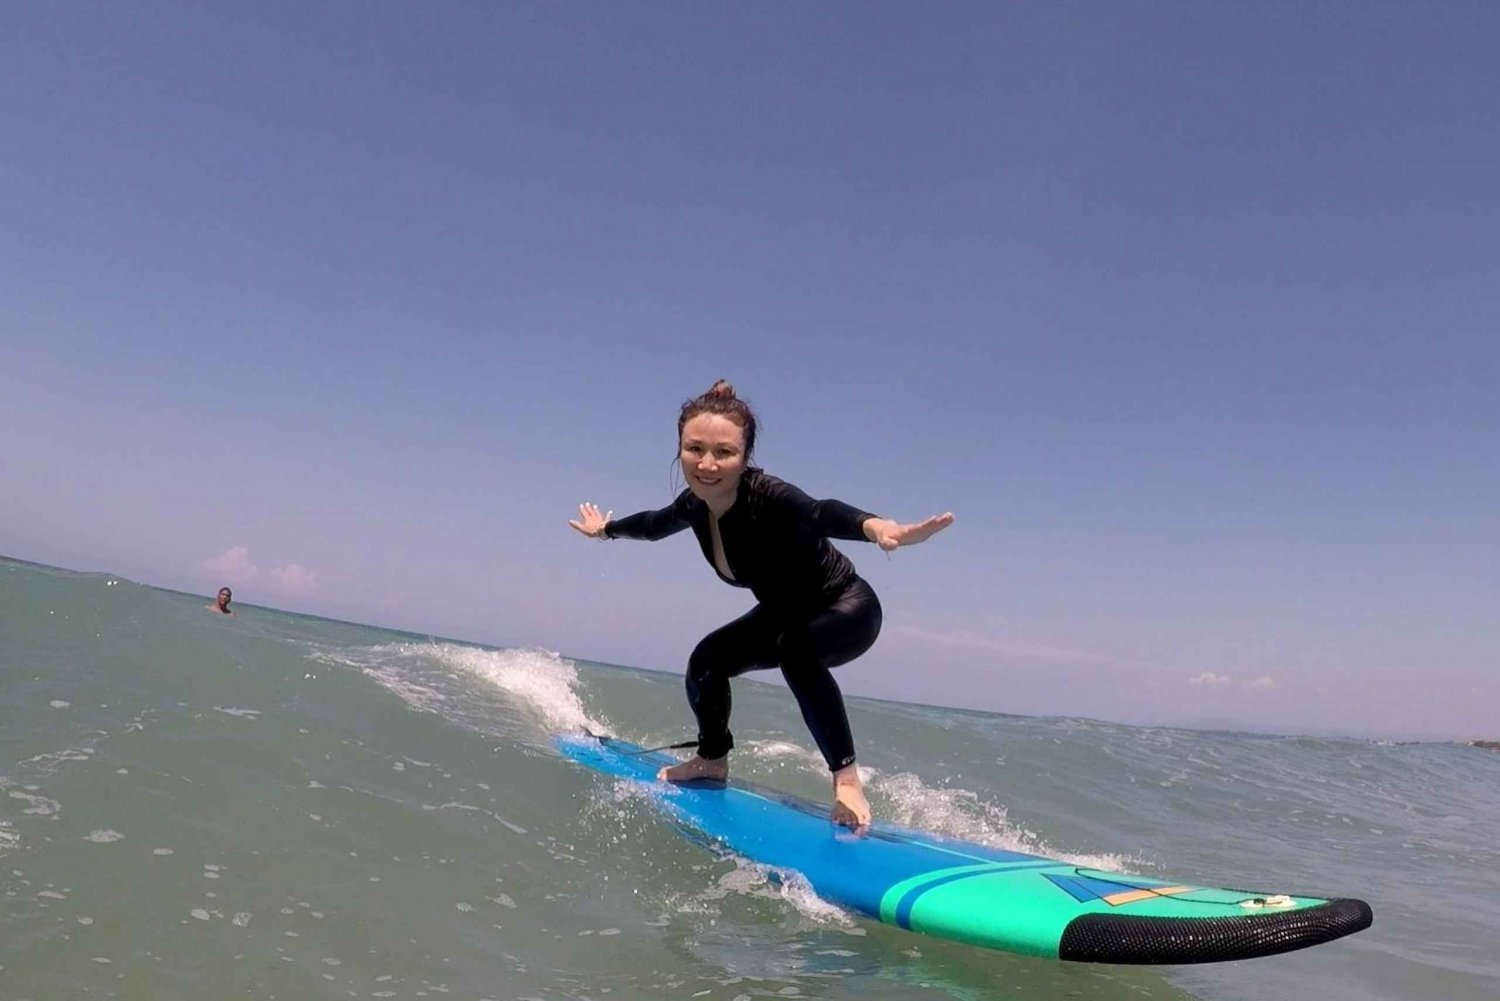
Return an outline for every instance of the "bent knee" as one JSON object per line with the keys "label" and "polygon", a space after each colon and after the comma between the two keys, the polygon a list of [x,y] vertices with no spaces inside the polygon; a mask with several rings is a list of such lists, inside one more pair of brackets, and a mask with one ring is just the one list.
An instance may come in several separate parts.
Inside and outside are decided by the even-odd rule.
{"label": "bent knee", "polygon": [[701,681],[716,674],[726,673],[724,666],[725,661],[721,651],[716,650],[715,645],[707,640],[703,640],[695,647],[688,659],[687,674],[690,679]]}
{"label": "bent knee", "polygon": [[777,651],[780,664],[784,668],[796,669],[813,665],[831,668],[843,665],[863,654],[872,646],[880,630],[880,620],[878,615],[871,617],[867,616],[840,623],[840,628],[794,629],[786,631],[778,640]]}

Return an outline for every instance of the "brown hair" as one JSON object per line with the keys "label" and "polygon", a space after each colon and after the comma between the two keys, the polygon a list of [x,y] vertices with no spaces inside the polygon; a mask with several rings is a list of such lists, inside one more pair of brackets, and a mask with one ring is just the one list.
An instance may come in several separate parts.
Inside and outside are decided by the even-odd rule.
{"label": "brown hair", "polygon": [[704,393],[682,404],[677,427],[680,442],[685,424],[692,418],[704,413],[714,414],[725,417],[742,428],[744,434],[745,458],[747,465],[753,454],[758,422],[748,403],[738,398],[732,385],[725,380],[719,379]]}

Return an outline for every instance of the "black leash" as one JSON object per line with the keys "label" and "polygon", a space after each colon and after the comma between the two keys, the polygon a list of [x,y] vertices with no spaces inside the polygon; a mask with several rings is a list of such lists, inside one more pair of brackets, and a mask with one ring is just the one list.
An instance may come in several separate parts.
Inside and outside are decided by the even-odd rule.
{"label": "black leash", "polygon": [[[658,751],[694,748],[699,746],[699,740],[690,740],[656,747],[640,749],[633,751],[627,751],[616,749],[618,753],[629,755],[640,755]],[[597,734],[585,727],[584,732],[589,736],[599,740],[606,739],[605,735]]]}

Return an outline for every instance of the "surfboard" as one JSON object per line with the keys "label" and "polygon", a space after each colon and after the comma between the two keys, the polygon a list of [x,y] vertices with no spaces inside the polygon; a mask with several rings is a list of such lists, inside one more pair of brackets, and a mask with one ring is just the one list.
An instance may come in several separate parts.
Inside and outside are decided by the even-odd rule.
{"label": "surfboard", "polygon": [[610,737],[566,735],[555,738],[562,756],[605,775],[652,785],[654,803],[688,836],[776,870],[800,873],[820,898],[866,917],[912,931],[1009,952],[1069,961],[1133,964],[1190,964],[1269,956],[1331,941],[1371,926],[1373,913],[1365,901],[1184,885],[1157,878],[1091,869],[1060,860],[986,846],[877,822],[860,834],[830,822],[827,806],[732,778],[728,783],[671,784],[656,780],[658,769],[677,760]]}

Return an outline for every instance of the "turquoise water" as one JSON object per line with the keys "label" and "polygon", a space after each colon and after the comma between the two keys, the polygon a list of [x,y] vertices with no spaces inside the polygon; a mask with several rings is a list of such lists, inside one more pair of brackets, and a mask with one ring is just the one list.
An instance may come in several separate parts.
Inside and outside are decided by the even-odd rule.
{"label": "turquoise water", "polygon": [[[1376,911],[1372,930],[1305,952],[1242,963],[1161,970],[1067,965],[977,950],[857,919],[817,899],[800,882],[691,844],[660,819],[645,788],[613,783],[556,757],[549,736],[588,725],[649,745],[680,739],[690,727],[677,676],[575,661],[551,651],[494,649],[248,607],[228,620],[204,610],[207,598],[157,590],[117,578],[0,561],[0,996],[9,1001],[91,998],[464,998],[521,999],[982,998],[1429,999],[1491,1001],[1500,996],[1500,962],[1489,942],[1500,919],[1500,754],[1451,743],[1406,745],[1133,727],[1076,719],[1002,716],[855,699],[850,704],[874,808],[886,818],[974,840],[1198,883],[1363,897]],[[736,683],[737,775],[821,799],[828,779],[785,690],[768,684]]]}

